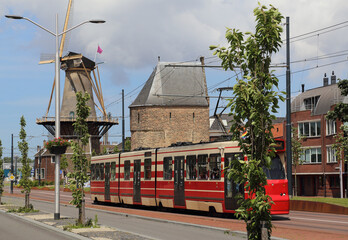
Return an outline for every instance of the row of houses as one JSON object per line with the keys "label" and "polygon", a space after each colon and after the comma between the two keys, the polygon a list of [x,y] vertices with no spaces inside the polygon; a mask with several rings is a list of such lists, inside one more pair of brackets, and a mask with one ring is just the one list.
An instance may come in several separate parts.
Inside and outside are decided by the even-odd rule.
{"label": "row of houses", "polygon": [[[183,67],[181,63],[171,63],[159,62],[137,97],[129,107],[130,113],[131,145],[132,149],[152,147],[165,147],[177,142],[201,142],[214,141],[226,134],[225,130],[230,128],[231,115],[225,114],[220,115],[220,121],[215,117],[209,117],[209,100],[204,69],[198,63],[184,63],[192,67]],[[303,163],[295,169],[298,184],[297,195],[339,197],[340,193],[339,168],[340,164],[337,160],[333,149],[334,137],[340,130],[341,122],[326,120],[327,112],[340,102],[348,103],[348,98],[341,95],[340,90],[337,85],[336,76],[332,72],[331,81],[325,76],[323,80],[323,86],[306,90],[303,84],[302,91],[291,103],[291,112],[292,126],[297,129],[304,138],[302,142],[304,153],[302,157]],[[38,178],[38,174],[41,173],[41,179],[52,181],[54,177],[54,156],[50,155],[45,149],[40,149],[35,157],[35,177]],[[274,123],[273,134],[275,138],[285,138],[285,118],[278,118]],[[342,177],[347,177],[347,166]],[[104,145],[101,145],[99,152],[103,152]],[[345,180],[344,189],[348,188]],[[204,65],[204,58],[200,64]],[[295,170],[293,167],[293,179]],[[67,156],[72,153],[68,151]]]}

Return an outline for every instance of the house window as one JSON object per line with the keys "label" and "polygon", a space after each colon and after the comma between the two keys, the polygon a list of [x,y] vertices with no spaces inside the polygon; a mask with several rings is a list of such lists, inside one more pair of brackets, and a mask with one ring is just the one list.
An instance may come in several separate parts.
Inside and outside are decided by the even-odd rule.
{"label": "house window", "polygon": [[163,179],[166,180],[171,180],[172,178],[172,157],[165,157],[163,161],[164,168],[163,175]]}
{"label": "house window", "polygon": [[340,186],[339,179],[340,178],[336,175],[332,175],[334,176],[330,176],[329,179],[329,183],[331,188],[336,188]]}
{"label": "house window", "polygon": [[51,163],[55,163],[55,156],[51,156]]}
{"label": "house window", "polygon": [[43,168],[41,168],[41,179],[45,179],[45,169]]}
{"label": "house window", "polygon": [[197,160],[198,166],[198,179],[201,180],[207,180],[208,178],[208,155],[198,155],[198,162]]}
{"label": "house window", "polygon": [[321,135],[321,122],[319,121],[315,121],[311,122],[302,122],[298,123],[298,133],[300,136],[309,137],[316,137]]}
{"label": "house window", "polygon": [[333,135],[337,133],[336,121],[328,120],[326,122],[326,135]]}
{"label": "house window", "polygon": [[337,162],[336,154],[336,150],[331,146],[327,147],[327,163],[333,163]]}
{"label": "house window", "polygon": [[113,162],[111,164],[111,180],[114,181],[116,180],[116,164],[117,163]]}
{"label": "house window", "polygon": [[195,180],[197,175],[197,171],[196,156],[194,155],[190,156],[187,156],[186,163],[186,178],[189,180]]}
{"label": "house window", "polygon": [[130,160],[128,160],[124,162],[124,180],[130,180]]}
{"label": "house window", "polygon": [[38,179],[39,178],[40,170],[41,169],[37,168],[36,171],[35,179]]}
{"label": "house window", "polygon": [[304,99],[304,103],[306,111],[307,110],[313,110],[316,106],[320,97],[321,96],[316,96],[312,97]]}
{"label": "house window", "polygon": [[321,158],[321,148],[311,148],[309,149],[305,149],[303,154],[301,155],[301,159],[304,164],[317,163],[321,163],[322,159]]}
{"label": "house window", "polygon": [[151,159],[145,159],[144,166],[144,180],[151,180]]}

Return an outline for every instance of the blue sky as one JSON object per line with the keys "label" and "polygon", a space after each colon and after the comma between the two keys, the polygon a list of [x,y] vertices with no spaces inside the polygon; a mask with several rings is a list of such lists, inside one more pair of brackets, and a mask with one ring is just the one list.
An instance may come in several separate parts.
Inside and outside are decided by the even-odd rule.
{"label": "blue sky", "polygon": [[[107,22],[101,25],[87,24],[73,31],[70,35],[66,50],[81,52],[85,56],[93,59],[98,45],[105,51],[96,59],[105,63],[100,66],[100,70],[105,103],[113,116],[121,116],[121,90],[125,89],[126,99],[126,135],[130,136],[128,107],[141,89],[134,90],[147,80],[156,64],[158,55],[162,61],[169,62],[196,61],[201,55],[207,58],[206,62],[213,65],[219,64],[216,58],[212,58],[212,53],[208,45],[225,44],[224,36],[226,27],[237,28],[243,31],[253,31],[254,27],[253,9],[257,6],[257,1],[247,0],[180,0],[176,1],[154,0],[120,0],[116,1],[104,0],[97,1],[87,0],[75,0],[71,26],[90,19],[103,19]],[[54,31],[56,12],[59,16],[59,25],[62,30],[68,0],[57,1],[51,0],[5,0],[0,2],[0,50],[1,54],[0,75],[1,86],[0,94],[1,122],[0,135],[4,148],[4,156],[10,156],[10,137],[14,134],[15,154],[20,155],[17,146],[20,116],[24,115],[27,122],[27,131],[30,148],[29,156],[33,157],[37,145],[42,145],[42,141],[47,138],[47,130],[35,123],[36,119],[44,116],[47,108],[54,74],[54,64],[38,65],[41,53],[54,53],[54,38],[27,21],[5,19],[4,14],[12,14],[25,16]],[[324,1],[304,0],[294,0],[292,1],[259,1],[264,4],[272,3],[285,16],[290,16],[291,36],[295,36],[343,22],[348,20],[346,14],[348,6],[341,0]],[[346,39],[348,27],[341,28],[331,32],[319,34],[307,39],[291,43],[291,60],[300,60],[318,57],[336,52],[347,53]],[[292,96],[298,94],[301,84],[305,84],[306,89],[321,86],[324,73],[330,74],[333,69],[338,78],[347,78],[347,62],[296,73],[297,71],[347,59],[347,54],[336,58],[327,58],[323,60],[303,61],[291,65],[292,73]],[[235,79],[223,82],[227,78],[234,76],[234,72],[225,72],[220,69],[207,69],[207,82],[210,96],[218,96],[212,87],[221,82],[217,87],[233,86]],[[110,133],[112,142],[120,142],[121,126],[114,126]],[[285,62],[285,46],[274,58],[273,63]],[[280,90],[285,91],[285,76],[280,76]],[[278,116],[285,116],[285,104],[282,105]],[[277,75],[285,75],[285,69],[277,69]],[[61,83],[62,89],[64,84],[64,72],[61,71]],[[215,107],[215,101],[211,100],[211,113]],[[49,116],[54,116],[54,108],[51,108]]]}

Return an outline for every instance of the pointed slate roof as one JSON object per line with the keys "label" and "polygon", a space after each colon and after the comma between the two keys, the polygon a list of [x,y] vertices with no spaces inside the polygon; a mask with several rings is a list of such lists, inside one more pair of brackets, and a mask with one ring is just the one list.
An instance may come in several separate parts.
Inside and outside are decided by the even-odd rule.
{"label": "pointed slate roof", "polygon": [[[203,68],[199,67],[200,63],[196,62],[177,63],[159,62],[137,97],[129,107],[129,108],[143,106],[208,106],[206,78]],[[198,65],[196,67],[191,65]]]}

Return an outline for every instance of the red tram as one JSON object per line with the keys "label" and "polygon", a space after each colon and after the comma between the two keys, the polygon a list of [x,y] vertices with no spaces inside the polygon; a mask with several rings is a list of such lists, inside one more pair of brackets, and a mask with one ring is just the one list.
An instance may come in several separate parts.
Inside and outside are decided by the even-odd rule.
{"label": "red tram", "polygon": [[[237,206],[235,195],[240,193],[245,195],[243,186],[238,185],[224,175],[224,167],[229,166],[231,159],[245,159],[236,142],[228,141],[226,142],[218,142],[161,148],[128,152],[92,157],[91,164],[91,198],[95,201],[175,208],[226,213],[234,213]],[[266,193],[271,196],[275,204],[271,207],[271,214],[289,214],[288,182],[285,177],[284,166],[284,157],[285,145],[283,140],[277,140],[278,145],[276,157],[272,161],[271,169],[266,170],[268,184],[266,188]]]}

